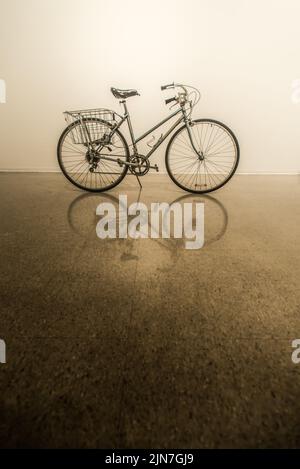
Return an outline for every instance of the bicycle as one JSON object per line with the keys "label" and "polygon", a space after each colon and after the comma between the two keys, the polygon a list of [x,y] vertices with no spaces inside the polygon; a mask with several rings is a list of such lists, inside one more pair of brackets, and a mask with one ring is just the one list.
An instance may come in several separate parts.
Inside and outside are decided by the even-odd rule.
{"label": "bicycle", "polygon": [[[170,109],[176,106],[175,111],[139,137],[135,138],[126,99],[140,94],[135,90],[123,90],[111,88],[114,97],[119,99],[124,108],[123,116],[112,110],[102,108],[76,111],[68,111],[64,113],[68,125],[59,139],[57,150],[58,162],[63,173],[70,182],[81,189],[93,192],[101,192],[113,188],[123,180],[129,170],[138,180],[152,169],[158,172],[158,165],[150,165],[150,157],[173,131],[183,122],[172,136],[167,146],[165,157],[166,169],[173,182],[182,189],[192,193],[206,193],[214,191],[225,185],[235,173],[239,162],[240,154],[238,141],[234,134],[227,126],[216,120],[210,119],[192,119],[192,113],[201,96],[199,90],[190,86],[175,83],[161,86],[161,90],[176,89],[176,96],[165,100],[166,105],[173,103]],[[180,116],[167,131],[160,136],[156,143],[146,142],[150,149],[146,156],[139,153],[137,144],[161,126],[177,115]],[[119,129],[126,120],[132,144],[128,144]]]}

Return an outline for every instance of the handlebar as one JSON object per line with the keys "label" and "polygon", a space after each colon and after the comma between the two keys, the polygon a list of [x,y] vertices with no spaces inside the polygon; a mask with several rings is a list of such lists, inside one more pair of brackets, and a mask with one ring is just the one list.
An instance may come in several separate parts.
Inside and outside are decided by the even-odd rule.
{"label": "handlebar", "polygon": [[175,97],[171,97],[173,98],[166,99],[165,102],[166,105],[173,101],[177,101],[177,98]]}
{"label": "handlebar", "polygon": [[174,86],[174,83],[170,84],[161,86],[161,90],[163,91],[170,88],[174,88],[175,84]]}
{"label": "handlebar", "polygon": [[[191,113],[196,104],[200,101],[201,95],[198,89],[192,86],[175,83],[173,82],[172,84],[162,85],[161,88],[162,91],[169,89],[174,89],[178,92],[176,96],[165,100],[166,105],[174,101],[182,107],[189,105],[190,107],[190,113]],[[191,97],[193,94],[193,98]]]}

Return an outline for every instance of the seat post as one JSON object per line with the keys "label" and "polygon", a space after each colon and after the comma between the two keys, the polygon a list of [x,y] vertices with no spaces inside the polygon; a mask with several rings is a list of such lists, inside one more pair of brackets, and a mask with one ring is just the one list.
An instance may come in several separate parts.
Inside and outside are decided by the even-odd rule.
{"label": "seat post", "polygon": [[125,115],[128,114],[127,106],[126,101],[125,99],[118,102],[121,104],[123,104],[124,110]]}
{"label": "seat post", "polygon": [[126,101],[125,99],[119,102],[124,105],[125,116],[127,117],[128,126],[132,142],[133,150],[134,148],[134,153],[137,153],[137,149],[136,145],[135,140],[133,129],[129,113],[127,107]]}

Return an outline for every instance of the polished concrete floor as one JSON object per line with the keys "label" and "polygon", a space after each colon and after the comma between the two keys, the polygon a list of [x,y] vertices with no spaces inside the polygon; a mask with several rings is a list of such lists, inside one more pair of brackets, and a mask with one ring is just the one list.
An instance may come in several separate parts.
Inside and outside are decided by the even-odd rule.
{"label": "polished concrete floor", "polygon": [[0,263],[0,284],[1,306],[0,338],[5,340],[7,348],[7,364],[0,364],[0,446],[5,447],[66,447],[145,448],[300,447],[300,366],[291,362],[292,340],[300,337],[300,178],[296,176],[235,176],[227,186],[207,198],[188,196],[184,201],[195,200],[205,202],[205,246],[197,251],[185,250],[182,240],[145,239],[139,240],[100,240],[96,235],[96,206],[103,201],[115,201],[118,194],[127,194],[130,201],[154,202],[182,200],[184,193],[164,176],[146,176],[140,196],[135,178],[130,177],[106,196],[85,194],[71,185],[59,174],[0,174]]}

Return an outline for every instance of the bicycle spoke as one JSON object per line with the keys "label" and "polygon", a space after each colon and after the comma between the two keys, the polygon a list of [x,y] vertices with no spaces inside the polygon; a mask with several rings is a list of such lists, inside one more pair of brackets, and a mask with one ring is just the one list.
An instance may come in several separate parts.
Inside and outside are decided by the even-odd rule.
{"label": "bicycle spoke", "polygon": [[127,151],[124,141],[118,133],[114,133],[113,137],[109,143],[101,144],[101,139],[103,140],[104,135],[109,135],[111,128],[106,124],[96,119],[87,119],[85,124],[91,139],[91,143],[83,143],[81,125],[78,121],[73,125],[65,135],[60,145],[59,153],[60,161],[62,168],[68,177],[76,184],[83,188],[93,190],[104,190],[114,185],[123,178],[127,171],[126,165],[119,166],[118,159],[125,160],[128,158]]}
{"label": "bicycle spoke", "polygon": [[199,153],[197,154],[191,144],[190,137],[185,126],[174,138],[168,152],[168,163],[167,168],[169,173],[178,183],[182,187],[187,190],[198,192],[205,192],[216,189],[225,183],[235,170],[238,158],[238,151],[234,139],[229,131],[220,124],[210,121],[195,121],[190,128],[190,132],[194,146]]}

